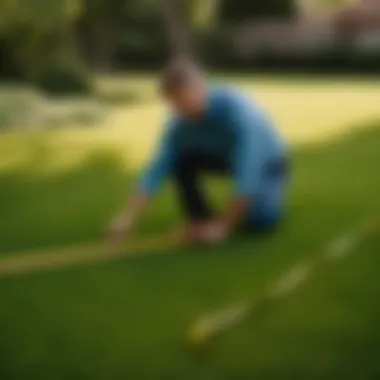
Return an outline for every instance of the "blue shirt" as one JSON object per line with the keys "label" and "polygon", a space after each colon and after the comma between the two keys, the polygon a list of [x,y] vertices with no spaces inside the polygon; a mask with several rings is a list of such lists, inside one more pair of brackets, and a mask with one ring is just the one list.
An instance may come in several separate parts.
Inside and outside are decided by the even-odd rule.
{"label": "blue shirt", "polygon": [[202,116],[196,120],[189,120],[177,115],[170,117],[168,121],[162,138],[155,155],[143,173],[138,188],[143,192],[150,195],[156,192],[165,178],[169,176],[177,157],[183,154],[194,152],[202,154],[213,155],[226,161],[235,182],[235,192],[237,196],[251,197],[259,193],[263,178],[262,169],[266,163],[283,157],[285,152],[285,144],[273,128],[273,124],[264,110],[250,98],[233,90],[226,88],[214,88],[209,90],[207,106]]}

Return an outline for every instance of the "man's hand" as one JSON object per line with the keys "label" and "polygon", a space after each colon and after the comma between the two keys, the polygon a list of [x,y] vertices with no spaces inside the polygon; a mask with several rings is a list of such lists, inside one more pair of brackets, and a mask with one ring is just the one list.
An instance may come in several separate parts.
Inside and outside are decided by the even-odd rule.
{"label": "man's hand", "polygon": [[110,242],[114,244],[120,244],[128,233],[129,233],[133,225],[133,218],[128,215],[124,215],[122,214],[111,222],[108,228],[108,237]]}
{"label": "man's hand", "polygon": [[116,218],[111,222],[108,228],[108,237],[111,243],[119,244],[124,240],[125,236],[129,234],[133,226],[135,221],[148,202],[148,196],[143,193],[136,193],[129,199],[125,207],[123,212]]}
{"label": "man's hand", "polygon": [[223,241],[227,239],[229,235],[230,231],[228,225],[224,223],[220,220],[212,220],[210,221],[201,223],[191,227],[192,236],[194,241],[202,242],[210,244],[215,244]]}

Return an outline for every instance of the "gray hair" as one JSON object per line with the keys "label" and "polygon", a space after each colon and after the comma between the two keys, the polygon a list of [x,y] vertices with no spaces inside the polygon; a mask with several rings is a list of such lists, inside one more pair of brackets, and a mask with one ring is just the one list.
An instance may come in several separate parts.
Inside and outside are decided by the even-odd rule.
{"label": "gray hair", "polygon": [[181,88],[182,87],[196,83],[202,83],[204,79],[203,73],[200,67],[195,63],[191,61],[183,59],[176,59],[178,60],[171,61],[163,70],[160,77],[160,82],[159,84],[160,92],[164,94],[169,94]]}

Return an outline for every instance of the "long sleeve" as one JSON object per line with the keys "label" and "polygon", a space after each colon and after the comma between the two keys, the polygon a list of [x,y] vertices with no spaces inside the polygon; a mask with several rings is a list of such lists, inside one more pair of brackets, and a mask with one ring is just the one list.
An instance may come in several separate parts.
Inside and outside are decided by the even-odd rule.
{"label": "long sleeve", "polygon": [[170,171],[175,159],[174,134],[175,122],[171,120],[168,124],[154,155],[147,166],[142,172],[138,186],[138,190],[148,195],[154,195],[158,190]]}
{"label": "long sleeve", "polygon": [[248,197],[254,197],[259,192],[262,179],[262,169],[264,161],[265,137],[264,129],[262,127],[260,117],[256,118],[252,109],[242,102],[235,105],[230,112],[231,122],[236,132],[236,142],[232,162],[232,167],[236,185],[235,192],[237,196]]}

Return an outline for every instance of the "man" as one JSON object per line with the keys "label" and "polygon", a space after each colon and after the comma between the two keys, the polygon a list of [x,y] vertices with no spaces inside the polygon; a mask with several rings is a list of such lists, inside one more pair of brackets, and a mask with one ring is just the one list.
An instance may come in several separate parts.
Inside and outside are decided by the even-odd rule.
{"label": "man", "polygon": [[[190,63],[176,62],[168,67],[163,73],[160,87],[162,95],[172,108],[173,114],[168,121],[162,140],[150,164],[142,174],[136,192],[130,199],[119,217],[111,224],[110,231],[111,237],[116,240],[122,239],[130,230],[140,213],[159,188],[165,178],[171,178],[175,183],[178,195],[187,220],[187,238],[192,241],[205,242],[218,242],[224,240],[238,227],[244,226],[257,230],[271,229],[277,225],[283,216],[284,197],[287,180],[287,155],[284,143],[274,130],[271,122],[264,111],[256,104],[241,94],[230,89],[222,88],[214,88],[208,85],[198,69]],[[223,213],[218,216],[213,215],[210,205],[200,187],[198,175],[204,172],[209,173],[223,173],[231,177],[235,184],[233,194]]]}

